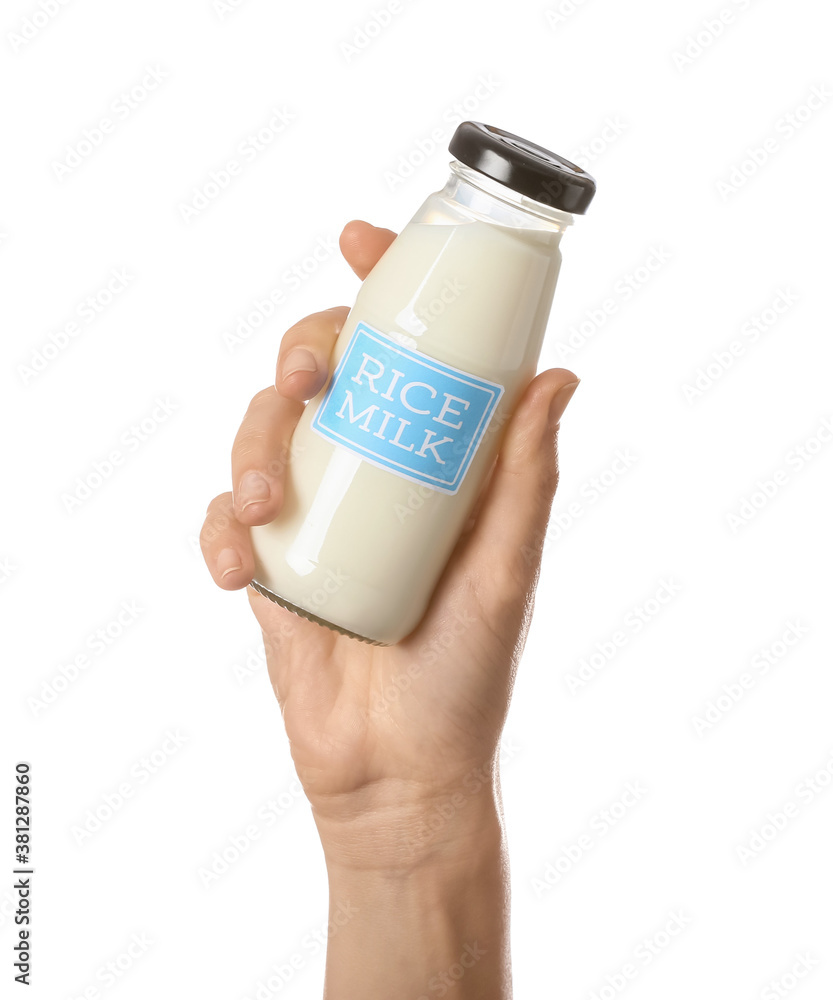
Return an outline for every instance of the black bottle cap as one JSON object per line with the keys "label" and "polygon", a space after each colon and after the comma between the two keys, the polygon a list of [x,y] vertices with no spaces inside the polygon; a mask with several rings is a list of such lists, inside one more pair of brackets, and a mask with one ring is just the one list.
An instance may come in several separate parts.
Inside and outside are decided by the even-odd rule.
{"label": "black bottle cap", "polygon": [[584,214],[596,191],[595,179],[581,168],[562,157],[527,140],[498,128],[477,122],[467,121],[460,124],[453,135],[448,148],[456,159],[532,200],[569,213]]}

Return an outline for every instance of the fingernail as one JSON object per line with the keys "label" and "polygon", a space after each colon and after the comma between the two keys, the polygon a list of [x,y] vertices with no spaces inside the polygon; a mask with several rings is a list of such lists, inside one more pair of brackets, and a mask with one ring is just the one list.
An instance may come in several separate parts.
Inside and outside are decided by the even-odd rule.
{"label": "fingernail", "polygon": [[220,574],[221,579],[225,579],[226,576],[242,568],[242,562],[237,552],[232,548],[226,548],[221,550],[217,558],[216,568]]}
{"label": "fingernail", "polygon": [[269,499],[270,493],[269,483],[258,472],[250,471],[243,476],[236,496],[236,505],[241,511],[251,504]]}
{"label": "fingernail", "polygon": [[549,424],[553,427],[558,424],[569,403],[580,383],[580,379],[561,387],[555,394],[550,404],[549,413]]}
{"label": "fingernail", "polygon": [[314,372],[318,370],[317,362],[311,352],[302,348],[296,348],[289,353],[284,361],[283,368],[283,378],[285,379],[299,372]]}

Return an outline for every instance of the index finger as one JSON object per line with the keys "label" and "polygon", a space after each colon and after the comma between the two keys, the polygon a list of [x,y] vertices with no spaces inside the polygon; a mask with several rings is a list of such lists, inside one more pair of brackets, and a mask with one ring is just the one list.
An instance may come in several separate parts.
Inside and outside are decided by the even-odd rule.
{"label": "index finger", "polygon": [[360,279],[364,280],[396,237],[396,233],[388,229],[376,227],[362,220],[353,220],[344,227],[339,239],[339,245],[344,258]]}

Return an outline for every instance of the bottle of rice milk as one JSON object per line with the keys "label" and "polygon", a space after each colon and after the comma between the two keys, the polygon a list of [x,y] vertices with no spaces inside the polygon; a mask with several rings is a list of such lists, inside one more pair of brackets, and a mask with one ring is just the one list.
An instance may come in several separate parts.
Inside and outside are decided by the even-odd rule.
{"label": "bottle of rice milk", "polygon": [[395,643],[409,634],[419,622],[496,455],[503,425],[534,375],[561,263],[560,240],[575,215],[584,213],[595,194],[595,182],[586,172],[555,154],[510,133],[480,123],[463,122],[450,140],[451,174],[444,188],[430,195],[366,278],[335,345],[331,380],[306,407],[292,439],[283,507],[273,523],[250,528],[256,564],[253,588],[305,618],[377,645]]}

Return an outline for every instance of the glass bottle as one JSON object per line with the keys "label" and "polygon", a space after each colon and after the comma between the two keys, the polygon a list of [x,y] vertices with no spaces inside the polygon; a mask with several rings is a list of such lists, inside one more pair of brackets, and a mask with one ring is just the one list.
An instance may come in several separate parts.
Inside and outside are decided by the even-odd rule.
{"label": "glass bottle", "polygon": [[304,617],[366,641],[389,645],[407,636],[418,625],[498,451],[503,427],[536,369],[561,264],[560,239],[576,214],[584,214],[595,192],[595,182],[583,169],[524,139],[483,123],[463,122],[448,145],[454,158],[446,186],[429,196],[365,279],[335,345],[330,380],[304,410],[291,442],[282,510],[272,523],[250,528],[256,564],[253,588]]}

